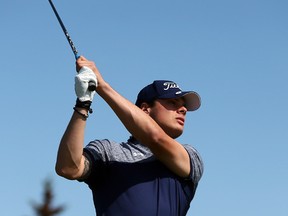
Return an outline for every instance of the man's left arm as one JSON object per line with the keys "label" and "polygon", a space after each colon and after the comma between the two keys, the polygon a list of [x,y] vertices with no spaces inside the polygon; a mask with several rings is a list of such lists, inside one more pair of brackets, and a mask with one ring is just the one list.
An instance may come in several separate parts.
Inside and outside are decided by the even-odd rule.
{"label": "man's left arm", "polygon": [[97,93],[103,98],[116,114],[121,121],[130,133],[138,140],[149,148],[157,158],[173,172],[181,177],[185,177],[189,176],[191,170],[190,163],[190,159],[188,154],[184,147],[179,143],[175,140],[166,134],[160,126],[148,115],[138,107],[123,97],[117,92],[107,83],[102,82],[97,88]]}

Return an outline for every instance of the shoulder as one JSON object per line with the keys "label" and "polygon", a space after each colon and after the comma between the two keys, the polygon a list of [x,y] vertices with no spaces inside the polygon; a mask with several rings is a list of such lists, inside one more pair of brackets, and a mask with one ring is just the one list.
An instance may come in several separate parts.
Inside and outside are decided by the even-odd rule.
{"label": "shoulder", "polygon": [[107,150],[113,148],[115,148],[120,144],[112,140],[106,139],[99,140],[97,139],[95,140],[94,140],[88,143],[88,145],[86,145],[85,149],[87,149],[97,151]]}
{"label": "shoulder", "polygon": [[190,176],[194,179],[194,181],[198,182],[202,176],[202,175],[204,171],[204,166],[203,161],[199,153],[193,146],[186,144],[183,145],[183,146],[186,150],[188,153],[190,158],[191,170]]}
{"label": "shoulder", "polygon": [[186,150],[190,156],[196,156],[200,158],[201,160],[200,153],[195,149],[197,148],[195,148],[191,145],[187,144],[183,144],[183,146]]}
{"label": "shoulder", "polygon": [[132,141],[123,142],[119,143],[112,140],[106,139],[102,139],[104,140],[95,140],[89,143],[84,149],[84,153],[89,154],[91,158],[92,156],[93,161],[98,160],[100,160],[104,162],[112,161],[125,162],[134,162],[151,157],[152,153],[145,147],[139,144],[131,142]]}
{"label": "shoulder", "polygon": [[107,156],[111,155],[113,151],[114,152],[118,150],[115,149],[118,149],[120,147],[119,143],[116,142],[112,140],[106,139],[102,139],[104,140],[94,140],[88,143],[84,148],[84,153],[90,156],[92,160],[100,160],[98,159],[105,161],[107,158]]}

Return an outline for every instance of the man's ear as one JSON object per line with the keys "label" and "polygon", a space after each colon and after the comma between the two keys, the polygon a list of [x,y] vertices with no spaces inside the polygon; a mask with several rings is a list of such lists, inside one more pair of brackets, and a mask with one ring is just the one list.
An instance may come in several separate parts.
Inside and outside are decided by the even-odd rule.
{"label": "man's ear", "polygon": [[144,102],[140,105],[140,109],[144,111],[145,113],[149,114],[150,112],[150,106],[145,102]]}

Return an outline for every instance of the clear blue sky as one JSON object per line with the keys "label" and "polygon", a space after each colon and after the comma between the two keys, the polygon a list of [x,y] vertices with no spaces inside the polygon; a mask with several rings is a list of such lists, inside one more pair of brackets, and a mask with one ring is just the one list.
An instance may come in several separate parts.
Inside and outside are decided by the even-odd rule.
{"label": "clear blue sky", "polygon": [[[171,79],[179,83],[182,88],[196,91],[202,96],[202,106],[200,110],[189,114],[185,131],[179,142],[193,144],[202,155],[205,163],[205,173],[199,185],[197,193],[187,216],[219,215],[224,216],[287,216],[288,171],[288,84],[288,0],[208,0],[204,1],[194,0],[173,1],[155,0],[136,1],[53,0],[79,52],[88,58],[94,60],[105,78],[117,91],[133,102],[140,88],[156,79]],[[0,7],[1,38],[0,42],[1,76],[1,100],[0,113],[1,153],[0,215],[11,216],[31,216],[35,215],[30,206],[31,201],[41,202],[43,183],[46,178],[52,178],[55,195],[55,205],[64,204],[68,207],[62,216],[95,215],[90,192],[86,185],[60,178],[53,172],[58,144],[72,113],[75,101],[74,88],[74,57],[47,0],[1,0]],[[126,140],[129,135],[107,105],[97,96],[93,103],[94,112],[88,120],[86,142],[96,138],[109,138],[119,141]]]}

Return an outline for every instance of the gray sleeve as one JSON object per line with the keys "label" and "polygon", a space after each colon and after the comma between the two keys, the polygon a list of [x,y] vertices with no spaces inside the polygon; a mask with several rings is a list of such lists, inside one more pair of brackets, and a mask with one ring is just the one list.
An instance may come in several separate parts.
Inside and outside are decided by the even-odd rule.
{"label": "gray sleeve", "polygon": [[84,147],[83,151],[83,155],[88,159],[89,159],[90,165],[90,170],[89,175],[82,179],[82,180],[79,181],[83,181],[89,185],[97,185],[104,177],[106,173],[107,166],[106,165],[108,160],[109,162],[109,152],[113,147],[113,142],[112,142],[108,140],[94,140]]}
{"label": "gray sleeve", "polygon": [[111,155],[110,152],[112,151],[114,142],[110,142],[112,141],[105,139],[103,140],[96,140],[92,141],[84,148],[84,152],[87,154],[88,153],[92,158],[93,162],[97,161],[108,162]]}
{"label": "gray sleeve", "polygon": [[100,160],[105,163],[108,162],[114,161],[131,162],[135,162],[135,158],[133,156],[133,152],[137,150],[136,149],[129,146],[124,143],[118,143],[112,140],[104,139],[102,140],[95,140],[89,143],[84,149],[85,153],[89,152],[90,156],[92,156],[94,161],[98,161]]}
{"label": "gray sleeve", "polygon": [[200,155],[195,148],[190,145],[184,145],[184,147],[188,153],[190,158],[191,169],[190,173],[189,178],[193,180],[193,182],[198,183],[200,180],[203,174],[204,169],[204,165]]}

